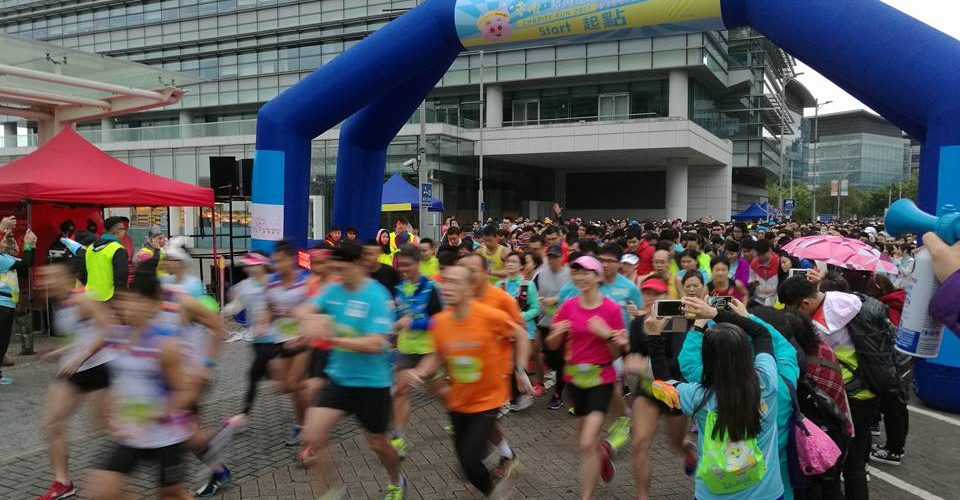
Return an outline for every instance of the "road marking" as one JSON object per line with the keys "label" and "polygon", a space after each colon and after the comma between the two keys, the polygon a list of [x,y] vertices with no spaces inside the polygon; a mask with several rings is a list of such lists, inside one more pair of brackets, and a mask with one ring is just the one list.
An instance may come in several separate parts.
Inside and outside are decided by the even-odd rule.
{"label": "road marking", "polygon": [[907,405],[907,407],[910,411],[936,419],[956,426],[960,426],[960,419],[955,418],[944,415],[940,413],[910,405]]}
{"label": "road marking", "polygon": [[868,465],[866,468],[871,476],[886,482],[899,489],[924,500],[946,500],[942,497],[938,496],[923,489],[901,480],[893,476],[874,467]]}

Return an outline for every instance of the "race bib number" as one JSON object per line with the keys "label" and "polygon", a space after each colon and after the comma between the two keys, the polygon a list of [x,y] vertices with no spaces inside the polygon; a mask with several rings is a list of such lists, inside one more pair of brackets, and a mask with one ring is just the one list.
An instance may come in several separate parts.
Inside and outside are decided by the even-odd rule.
{"label": "race bib number", "polygon": [[448,364],[449,374],[452,380],[458,383],[471,384],[479,382],[482,375],[483,361],[479,358],[464,356],[455,356],[450,358]]}

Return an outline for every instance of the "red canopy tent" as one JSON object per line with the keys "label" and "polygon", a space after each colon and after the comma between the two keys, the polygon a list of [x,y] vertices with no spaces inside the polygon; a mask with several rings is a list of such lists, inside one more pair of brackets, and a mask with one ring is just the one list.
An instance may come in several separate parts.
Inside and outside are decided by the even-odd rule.
{"label": "red canopy tent", "polygon": [[192,206],[211,207],[215,204],[213,190],[151,174],[117,160],[79,136],[73,129],[68,127],[39,149],[0,168],[0,203],[43,202],[104,207],[159,206]]}
{"label": "red canopy tent", "polygon": [[[68,218],[75,221],[78,229],[84,229],[84,218],[89,217],[101,226],[100,211],[103,207],[189,206],[214,207],[214,193],[212,189],[173,180],[146,172],[114,158],[87,141],[68,127],[35,151],[0,168],[0,205],[26,206],[27,222],[38,235],[38,250],[47,248],[56,234],[59,222]],[[216,260],[216,237],[213,237],[213,252]],[[42,263],[46,254],[38,254],[38,260]]]}

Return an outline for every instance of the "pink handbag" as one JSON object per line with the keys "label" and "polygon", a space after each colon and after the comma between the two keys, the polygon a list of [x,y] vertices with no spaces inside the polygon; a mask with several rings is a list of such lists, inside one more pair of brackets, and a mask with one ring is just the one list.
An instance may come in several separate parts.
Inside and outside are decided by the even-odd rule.
{"label": "pink handbag", "polygon": [[802,473],[807,476],[816,476],[824,473],[834,467],[841,455],[841,451],[834,441],[818,426],[812,421],[797,413],[794,418],[793,437],[796,448],[797,457]]}

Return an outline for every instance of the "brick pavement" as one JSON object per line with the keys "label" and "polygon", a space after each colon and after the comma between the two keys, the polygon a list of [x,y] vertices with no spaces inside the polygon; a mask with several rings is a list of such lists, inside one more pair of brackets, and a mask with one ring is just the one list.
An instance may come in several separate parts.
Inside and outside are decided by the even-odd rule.
{"label": "brick pavement", "polygon": [[[293,460],[294,448],[283,446],[293,417],[287,398],[263,383],[248,431],[237,437],[228,454],[228,463],[234,475],[234,486],[224,492],[221,498],[271,500],[316,498],[315,484]],[[577,498],[578,487],[573,418],[564,413],[545,409],[545,398],[525,412],[511,415],[503,420],[507,437],[517,452],[521,464],[516,477],[515,498]],[[402,467],[410,482],[409,498],[422,500],[468,498],[473,496],[459,470],[450,439],[443,428],[447,418],[441,406],[430,398],[420,395],[414,398],[409,437],[412,447]],[[365,437],[351,418],[338,426],[331,437],[333,454],[340,474],[351,499],[382,498],[386,479],[378,460],[367,448]],[[46,450],[34,450],[0,460],[0,499],[32,499],[44,491],[51,480]],[[653,448],[655,487],[659,499],[687,499],[692,496],[690,482],[682,473],[679,458],[668,451],[664,442],[658,441]],[[86,471],[102,462],[110,446],[105,437],[91,436],[71,442],[71,467],[80,492],[77,498],[86,499]],[[597,490],[600,498],[623,499],[636,498],[629,459],[623,456],[617,459],[618,475],[612,483]],[[125,489],[131,499],[153,498],[156,469],[145,465],[136,471]],[[214,398],[202,410],[210,422],[231,414],[239,405],[241,394],[235,393]],[[202,465],[191,456],[189,486],[196,487],[203,480]]]}

